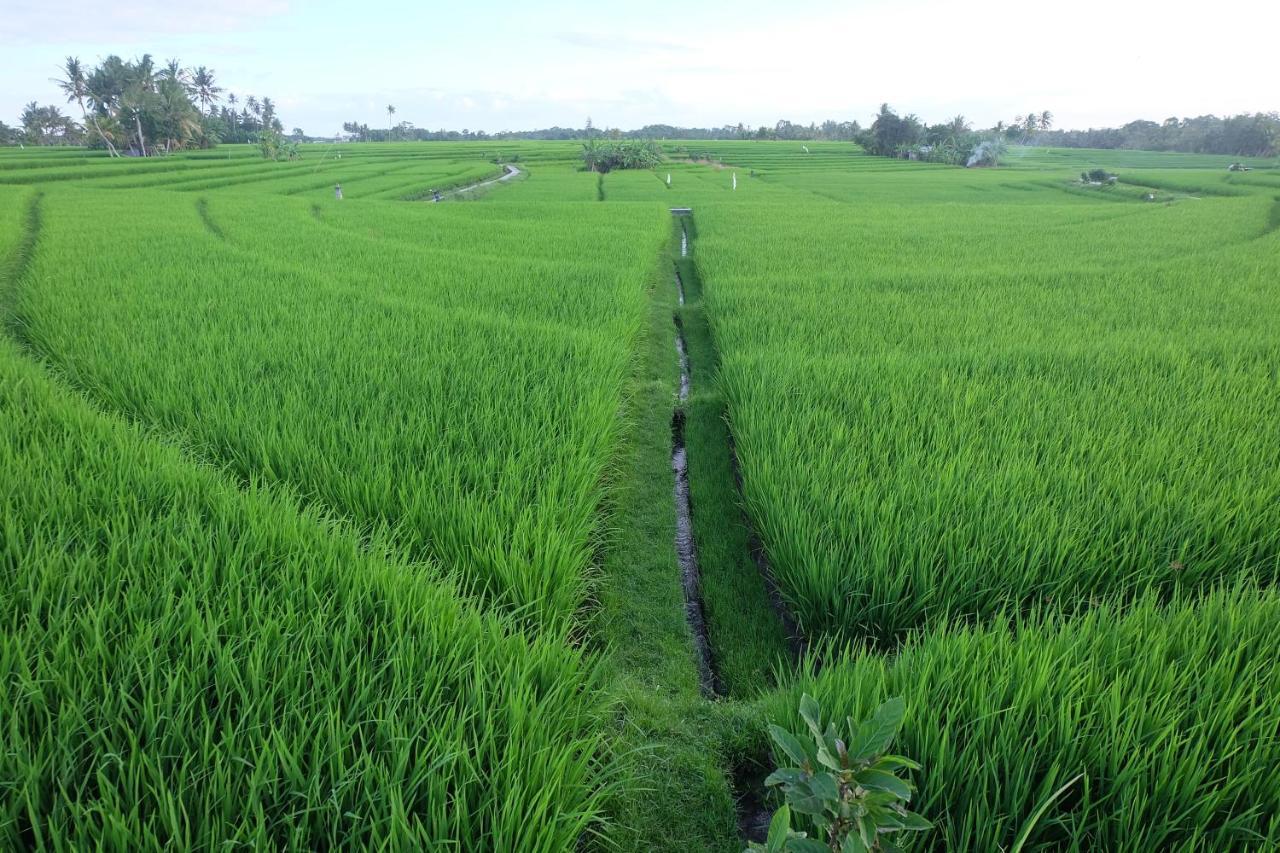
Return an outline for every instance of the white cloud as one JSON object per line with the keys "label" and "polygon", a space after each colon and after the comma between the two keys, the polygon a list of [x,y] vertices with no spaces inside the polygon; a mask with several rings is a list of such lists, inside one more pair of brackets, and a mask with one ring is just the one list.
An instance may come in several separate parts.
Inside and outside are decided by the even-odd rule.
{"label": "white cloud", "polygon": [[220,0],[208,5],[177,4],[160,0],[120,0],[116,2],[96,2],[92,0],[9,0],[0,19],[0,38],[19,40],[29,44],[98,43],[108,51],[113,44],[136,44],[157,36],[196,35],[233,32],[267,18],[287,13],[291,5],[285,0]]}

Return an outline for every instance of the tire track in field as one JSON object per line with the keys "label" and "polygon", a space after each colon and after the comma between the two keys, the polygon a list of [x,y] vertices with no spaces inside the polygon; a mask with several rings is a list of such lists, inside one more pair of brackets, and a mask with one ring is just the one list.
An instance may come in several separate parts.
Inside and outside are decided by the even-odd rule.
{"label": "tire track in field", "polygon": [[201,197],[195,203],[196,210],[206,229],[216,237],[222,240],[226,239],[224,232],[222,230],[212,218],[208,210],[208,202],[207,198]]}
{"label": "tire track in field", "polygon": [[[325,503],[314,499],[296,500],[289,484],[281,481],[257,482],[249,475],[237,472],[216,454],[210,456],[196,449],[197,445],[185,431],[171,429],[149,422],[124,408],[109,403],[91,389],[72,379],[32,342],[23,319],[16,310],[19,289],[31,271],[44,224],[43,191],[37,191],[31,197],[21,224],[22,235],[7,259],[0,257],[0,336],[7,336],[16,347],[19,355],[39,367],[51,385],[80,399],[94,414],[134,431],[144,441],[164,445],[175,450],[185,463],[208,472],[242,495],[257,490],[273,501],[296,507],[299,511],[313,511],[318,525],[329,535],[352,539],[365,554],[376,555],[389,545],[372,536],[368,527]],[[452,585],[450,593],[460,606],[491,615],[513,635],[523,630],[522,626],[469,591]],[[399,552],[402,559],[435,570],[442,586],[452,584],[435,558],[424,558]],[[216,223],[205,223],[211,230],[217,228]]]}
{"label": "tire track in field", "polygon": [[1260,236],[1265,237],[1280,230],[1280,197],[1276,197],[1270,210],[1268,220]]}
{"label": "tire track in field", "polygon": [[27,202],[26,209],[20,225],[22,233],[10,256],[0,268],[0,284],[4,284],[0,296],[0,317],[8,334],[27,354],[31,355],[30,342],[22,321],[17,311],[17,303],[19,282],[26,276],[32,264],[42,225],[42,205],[44,193],[36,190]]}

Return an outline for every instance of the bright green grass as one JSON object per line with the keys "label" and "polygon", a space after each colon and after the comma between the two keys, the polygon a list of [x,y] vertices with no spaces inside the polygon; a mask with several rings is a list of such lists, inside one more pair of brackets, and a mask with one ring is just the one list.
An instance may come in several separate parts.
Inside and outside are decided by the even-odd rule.
{"label": "bright green grass", "polygon": [[1046,618],[974,628],[955,627],[910,639],[891,657],[856,653],[813,676],[801,674],[762,707],[768,717],[802,729],[796,710],[801,691],[812,692],[824,705],[859,719],[889,696],[904,696],[909,712],[895,749],[922,762],[916,808],[936,824],[920,846],[940,850],[1009,850],[1021,829],[1054,792],[1081,773],[1081,778],[1047,809],[1030,834],[1027,849],[1104,850],[1200,850],[1273,849],[1280,840],[1280,785],[1273,770],[1280,761],[1274,707],[1280,691],[1280,595],[1242,583],[1162,608],[1151,596],[1124,607],[1108,603],[1074,619]]}
{"label": "bright green grass", "polygon": [[[1005,847],[1044,797],[1081,770],[1087,776],[1044,815],[1031,842],[1066,849],[1228,848],[1275,841],[1275,634],[1280,450],[1274,286],[1279,203],[1272,169],[1230,175],[1214,160],[1140,152],[1020,151],[1012,168],[964,170],[869,157],[850,144],[670,143],[716,164],[670,161],[653,172],[581,173],[574,142],[304,146],[301,162],[263,163],[247,145],[126,162],[83,151],[0,152],[0,292],[10,344],[0,350],[0,481],[24,484],[0,497],[0,565],[15,582],[0,590],[0,670],[14,686],[0,707],[0,834],[14,846],[205,847],[451,846],[461,849],[734,849],[729,768],[764,759],[763,716],[788,717],[805,686],[852,715],[894,691],[913,708],[902,747],[925,765],[922,810],[940,825],[922,844],[951,850]],[[687,437],[712,647],[731,699],[699,699],[671,550],[671,313],[685,321],[695,368]],[[747,505],[795,611],[812,634],[868,641],[813,676],[788,674],[779,631],[749,559],[727,464],[728,427],[743,458]],[[676,309],[658,252],[670,237],[669,206],[693,206],[689,303]],[[514,161],[525,173],[479,195],[483,204],[418,204],[391,199],[493,173]],[[1089,161],[1131,180],[1101,192],[1077,183]],[[41,193],[38,240],[28,240],[32,198]]]}
{"label": "bright green grass", "polygon": [[0,343],[0,481],[10,485],[0,498],[0,677],[7,686],[0,699],[0,841],[5,847],[214,848],[229,846],[312,849],[343,845],[419,847],[484,839],[493,850],[569,849],[598,816],[604,792],[597,717],[601,701],[596,667],[555,641],[530,640],[458,604],[453,588],[425,566],[369,554],[350,530],[254,483],[240,490],[224,478],[51,385],[46,373]]}
{"label": "bright green grass", "polygon": [[[666,236],[662,209],[539,209],[540,228],[531,230],[482,222],[468,205],[419,205],[422,228],[445,233],[452,248],[437,251],[397,239],[378,239],[324,225],[303,203],[211,196],[205,211],[218,236],[203,226],[190,196],[157,193],[121,210],[112,193],[50,191],[42,206],[44,225],[29,274],[15,301],[24,339],[77,387],[133,420],[176,432],[244,479],[259,475],[292,488],[415,556],[438,556],[495,599],[563,631],[585,597],[602,479],[617,434],[621,387],[645,305],[646,267]],[[394,219],[393,207],[368,208],[366,224]],[[539,261],[538,252],[556,253],[563,262]],[[128,238],[145,230],[145,244]]]}
{"label": "bright green grass", "polygon": [[699,258],[751,507],[788,597],[807,630],[890,642],[909,629],[962,616],[988,617],[1005,607],[1052,599],[1068,607],[1099,594],[1194,585],[1251,568],[1270,580],[1280,574],[1280,397],[1276,393],[1276,235],[1259,236],[1271,200],[1251,198],[1139,207],[1056,205],[996,207],[863,204],[707,208],[700,218]]}

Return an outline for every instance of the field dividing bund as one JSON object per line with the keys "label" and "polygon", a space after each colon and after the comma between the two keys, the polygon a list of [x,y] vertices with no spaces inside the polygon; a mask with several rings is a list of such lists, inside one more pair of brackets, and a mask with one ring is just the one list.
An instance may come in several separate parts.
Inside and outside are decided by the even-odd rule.
{"label": "field dividing bund", "polygon": [[679,219],[679,255],[673,261],[677,301],[675,318],[677,348],[688,373],[689,388],[698,391],[681,395],[677,413],[691,478],[690,494],[699,537],[701,606],[722,692],[731,697],[750,697],[771,684],[773,668],[786,665],[788,645],[784,622],[771,606],[765,581],[754,562],[754,535],[747,517],[739,508],[731,440],[717,378],[718,357],[705,320],[700,280],[693,256],[694,218],[682,215]]}

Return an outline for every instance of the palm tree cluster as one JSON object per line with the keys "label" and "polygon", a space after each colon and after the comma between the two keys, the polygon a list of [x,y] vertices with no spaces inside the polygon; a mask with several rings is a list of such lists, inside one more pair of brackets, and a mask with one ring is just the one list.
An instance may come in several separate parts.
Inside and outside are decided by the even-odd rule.
{"label": "palm tree cluster", "polygon": [[221,141],[232,143],[256,142],[263,131],[272,131],[283,134],[284,127],[277,115],[275,105],[271,98],[265,96],[260,99],[250,94],[242,100],[234,93],[228,93],[227,103],[215,113],[210,113],[211,124],[219,134]]}
{"label": "palm tree cluster", "polygon": [[190,147],[210,147],[221,141],[250,141],[249,132],[281,126],[270,98],[249,98],[242,114],[235,113],[236,95],[228,97],[232,108],[215,111],[223,89],[217,84],[215,72],[203,65],[190,69],[174,58],[158,68],[150,54],[128,62],[112,54],[94,68],[88,70],[77,57],[66,57],[62,78],[57,81],[70,103],[80,106],[90,143],[103,145],[114,157],[124,152],[144,156]]}
{"label": "palm tree cluster", "polygon": [[1019,137],[1024,142],[1038,132],[1046,132],[1051,129],[1053,121],[1053,115],[1048,109],[1040,112],[1029,112],[1025,115],[1018,115],[1011,124],[1006,126],[1002,122],[997,125],[1002,129],[1007,138]]}

